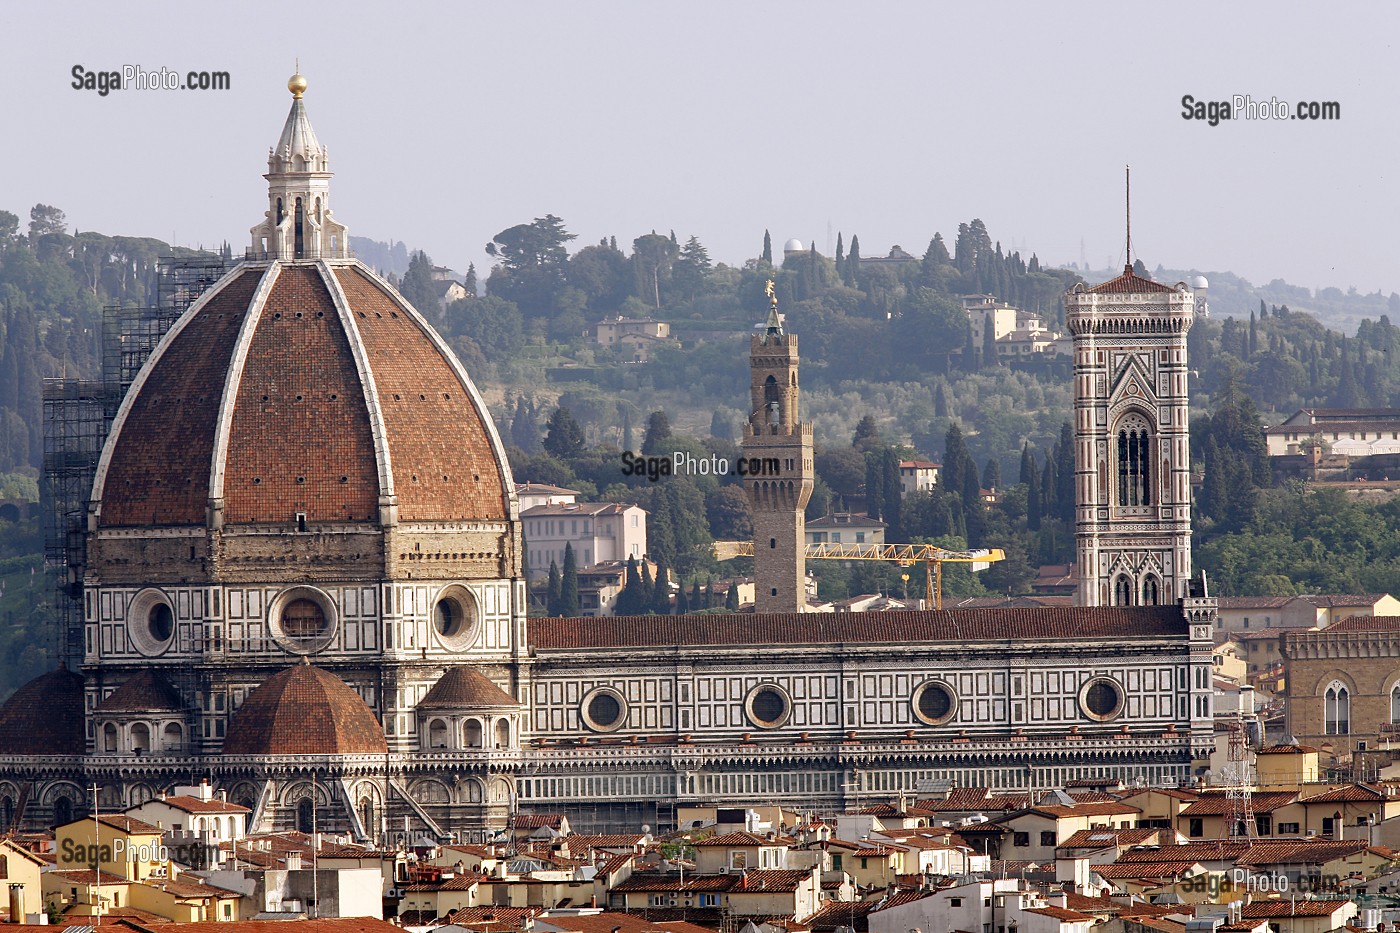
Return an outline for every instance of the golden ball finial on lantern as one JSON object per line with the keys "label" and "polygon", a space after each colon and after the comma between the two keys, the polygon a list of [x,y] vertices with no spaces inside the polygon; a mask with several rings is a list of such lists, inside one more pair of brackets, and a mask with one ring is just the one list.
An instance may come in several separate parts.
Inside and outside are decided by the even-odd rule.
{"label": "golden ball finial on lantern", "polygon": [[287,86],[295,99],[300,99],[307,88],[307,81],[305,77],[299,73],[295,73],[289,80]]}

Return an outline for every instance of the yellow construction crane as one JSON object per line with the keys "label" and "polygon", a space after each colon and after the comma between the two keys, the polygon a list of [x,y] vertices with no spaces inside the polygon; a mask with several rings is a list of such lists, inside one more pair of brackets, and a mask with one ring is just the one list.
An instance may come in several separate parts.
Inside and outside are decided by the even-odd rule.
{"label": "yellow construction crane", "polygon": [[[947,563],[970,563],[974,572],[985,569],[992,563],[1005,559],[1004,550],[998,549],[952,550],[933,545],[917,544],[810,544],[805,547],[806,559],[865,560],[893,562],[901,566],[911,566],[923,562],[926,573],[926,593],[935,593],[935,608],[942,609],[942,564]],[[715,541],[716,558],[723,560],[739,557],[752,557],[754,553],[752,541]]]}

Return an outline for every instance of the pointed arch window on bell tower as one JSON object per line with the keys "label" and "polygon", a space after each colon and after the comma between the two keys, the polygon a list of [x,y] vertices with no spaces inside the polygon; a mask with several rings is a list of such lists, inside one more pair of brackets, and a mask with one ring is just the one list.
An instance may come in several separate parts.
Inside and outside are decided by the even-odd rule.
{"label": "pointed arch window on bell tower", "polygon": [[776,378],[771,375],[766,378],[764,386],[764,394],[765,408],[767,412],[768,423],[773,426],[781,424],[780,403],[780,391]]}
{"label": "pointed arch window on bell tower", "polygon": [[1134,586],[1132,578],[1125,574],[1120,574],[1115,581],[1114,592],[1114,606],[1133,606]]}
{"label": "pointed arch window on bell tower", "polygon": [[1151,506],[1152,502],[1150,473],[1152,461],[1149,427],[1143,419],[1135,416],[1121,423],[1116,438],[1116,449],[1118,492],[1118,506],[1123,507]]}

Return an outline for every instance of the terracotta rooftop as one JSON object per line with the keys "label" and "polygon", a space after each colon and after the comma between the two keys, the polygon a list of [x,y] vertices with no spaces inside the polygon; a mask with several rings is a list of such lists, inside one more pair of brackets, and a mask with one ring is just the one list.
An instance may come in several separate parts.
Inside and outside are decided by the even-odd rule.
{"label": "terracotta rooftop", "polygon": [[132,677],[97,704],[96,710],[102,712],[155,711],[181,711],[184,707],[178,692],[156,671],[147,668]]}
{"label": "terracotta rooftop", "polygon": [[486,707],[517,707],[520,703],[473,667],[468,665],[457,665],[447,670],[417,704],[418,709],[474,709]]}
{"label": "terracotta rooftop", "polygon": [[1279,900],[1256,900],[1241,907],[1241,916],[1245,919],[1269,919],[1295,917],[1329,917],[1338,910],[1347,907],[1350,902],[1342,900],[1301,900],[1294,898]]}
{"label": "terracotta rooftop", "polygon": [[1085,290],[1089,293],[1108,294],[1163,293],[1175,291],[1172,287],[1137,275],[1131,265],[1126,265],[1124,272],[1120,276]]}
{"label": "terracotta rooftop", "polygon": [[1334,634],[1356,633],[1367,634],[1400,634],[1400,616],[1350,616],[1320,630],[1300,632],[1292,636],[1296,638],[1324,636]]}
{"label": "terracotta rooftop", "polygon": [[[1223,792],[1202,794],[1198,799],[1182,810],[1180,815],[1185,817],[1220,816],[1231,814],[1236,803]],[[1297,792],[1289,791],[1262,791],[1251,794],[1251,807],[1255,813],[1267,813],[1293,802],[1299,798]]]}
{"label": "terracotta rooftop", "polygon": [[21,686],[0,708],[0,756],[55,755],[74,756],[84,754],[86,746],[84,719],[84,682],[81,675],[61,668],[42,675]]}
{"label": "terracotta rooftop", "polygon": [[1158,829],[1119,829],[1095,828],[1078,831],[1059,844],[1058,848],[1105,848],[1111,846],[1143,844],[1158,833]]}
{"label": "terracotta rooftop", "polygon": [[1315,804],[1339,802],[1350,803],[1369,803],[1387,800],[1390,796],[1383,790],[1373,786],[1364,784],[1348,784],[1333,788],[1313,796],[1301,798],[1300,802],[1304,804]]}
{"label": "terracotta rooftop", "polygon": [[385,736],[375,715],[356,691],[331,672],[306,664],[298,664],[274,675],[253,691],[231,717],[222,750],[224,755],[299,755],[384,754],[387,748]]}
{"label": "terracotta rooftop", "polygon": [[760,613],[745,615],[610,617],[588,618],[530,618],[529,642],[536,650],[665,646],[812,644],[864,644],[949,641],[965,642],[1070,639],[1138,638],[1186,635],[1187,628],[1180,608],[1031,607],[1027,608],[948,610],[909,610],[874,613]]}
{"label": "terracotta rooftop", "polygon": [[172,795],[163,797],[154,798],[147,802],[162,803],[185,812],[196,814],[211,814],[226,813],[233,814],[250,812],[247,807],[220,799],[205,800],[191,795]]}

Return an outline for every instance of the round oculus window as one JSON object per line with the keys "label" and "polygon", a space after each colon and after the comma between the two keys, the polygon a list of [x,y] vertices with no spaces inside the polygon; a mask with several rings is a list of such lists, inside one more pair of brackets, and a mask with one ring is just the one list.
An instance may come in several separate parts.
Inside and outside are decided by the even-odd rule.
{"label": "round oculus window", "polygon": [[441,644],[450,650],[464,650],[473,646],[478,639],[481,627],[477,601],[470,589],[460,585],[452,585],[440,592],[434,605],[432,615],[432,624],[434,633]]}
{"label": "round oculus window", "polygon": [[314,587],[298,586],[283,592],[271,603],[269,615],[269,628],[273,638],[282,648],[290,653],[302,655],[314,654],[328,646],[334,637],[337,617],[335,604],[329,595]]}
{"label": "round oculus window", "polygon": [[754,688],[746,698],[745,711],[750,721],[761,728],[770,729],[778,728],[785,724],[791,714],[791,702],[784,690],[776,685],[766,684]]}
{"label": "round oculus window", "polygon": [[940,682],[927,682],[918,689],[914,699],[914,711],[917,718],[926,724],[939,725],[952,719],[957,710],[957,697],[949,686]]}
{"label": "round oculus window", "polygon": [[1097,721],[1106,721],[1114,719],[1121,713],[1124,703],[1124,693],[1117,681],[1107,677],[1096,677],[1087,681],[1080,691],[1080,706],[1086,716]]}
{"label": "round oculus window", "polygon": [[149,588],[138,593],[129,605],[127,630],[133,645],[137,651],[146,656],[155,656],[164,653],[173,643],[176,627],[173,606],[168,597],[159,589]]}
{"label": "round oculus window", "polygon": [[586,694],[581,704],[581,710],[584,723],[589,729],[599,732],[609,732],[617,730],[625,723],[627,710],[625,701],[621,694],[612,688],[598,687]]}

